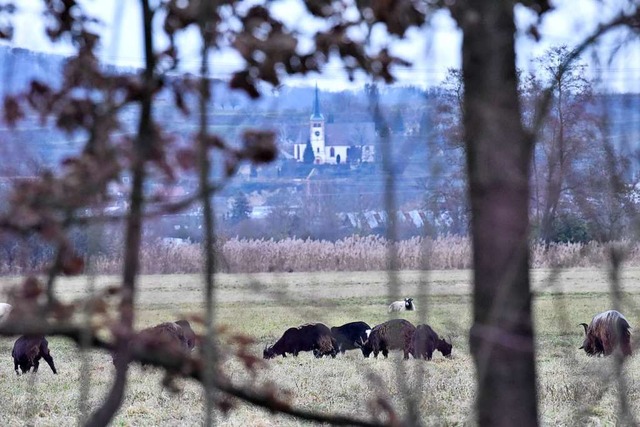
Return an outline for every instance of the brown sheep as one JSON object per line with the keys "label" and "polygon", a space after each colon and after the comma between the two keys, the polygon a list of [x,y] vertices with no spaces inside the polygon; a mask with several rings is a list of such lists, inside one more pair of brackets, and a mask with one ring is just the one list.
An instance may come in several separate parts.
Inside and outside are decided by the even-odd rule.
{"label": "brown sheep", "polygon": [[607,356],[612,354],[618,346],[624,356],[630,356],[632,353],[630,341],[630,326],[626,319],[622,314],[615,310],[609,310],[595,315],[588,326],[585,322],[580,324],[584,327],[585,337],[582,346],[578,348],[583,350],[590,356],[597,356],[602,355]]}
{"label": "brown sheep", "polygon": [[138,340],[160,347],[164,345],[175,346],[187,351],[191,351],[195,346],[195,334],[191,328],[189,322],[185,320],[179,320],[175,322],[167,322],[148,328],[142,330],[137,334]]}
{"label": "brown sheep", "polygon": [[[152,351],[156,349],[162,349],[169,352],[178,354],[190,352],[195,347],[196,336],[188,321],[184,320],[179,320],[175,322],[167,322],[151,327],[142,330],[135,334],[130,343],[130,346],[134,346],[147,351]],[[113,353],[113,363],[117,365],[118,356]],[[142,362],[142,366],[147,365]]]}
{"label": "brown sheep", "polygon": [[12,350],[12,356],[14,360],[14,368],[17,375],[20,374],[18,367],[24,373],[28,372],[33,366],[33,373],[38,371],[40,357],[47,362],[54,374],[57,374],[53,359],[48,348],[48,343],[45,337],[41,335],[28,336],[26,335],[17,339]]}
{"label": "brown sheep", "polygon": [[320,358],[326,355],[331,355],[334,359],[338,351],[338,346],[334,338],[330,335],[323,334],[318,337],[317,344],[317,348],[313,349],[313,353],[316,358]]}
{"label": "brown sheep", "polygon": [[416,330],[413,336],[413,355],[417,358],[423,358],[427,360],[431,360],[434,351],[437,350],[441,352],[443,356],[450,357],[452,349],[452,344],[447,342],[443,339],[439,338],[438,334],[428,325],[424,324],[416,326]]}
{"label": "brown sheep", "polygon": [[374,327],[369,334],[368,339],[361,348],[364,357],[368,358],[372,351],[376,359],[379,352],[382,352],[383,356],[387,359],[389,350],[399,349],[403,350],[405,360],[409,358],[409,354],[414,355],[413,346],[413,337],[416,327],[408,321],[403,319],[393,319]]}

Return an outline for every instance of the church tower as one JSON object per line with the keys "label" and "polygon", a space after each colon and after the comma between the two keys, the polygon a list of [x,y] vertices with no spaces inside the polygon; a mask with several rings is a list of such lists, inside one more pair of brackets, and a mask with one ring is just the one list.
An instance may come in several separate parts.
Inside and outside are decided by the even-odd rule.
{"label": "church tower", "polygon": [[325,163],[325,120],[320,111],[320,107],[317,82],[316,84],[314,104],[312,114],[310,118],[310,140],[314,153],[315,159],[315,163]]}

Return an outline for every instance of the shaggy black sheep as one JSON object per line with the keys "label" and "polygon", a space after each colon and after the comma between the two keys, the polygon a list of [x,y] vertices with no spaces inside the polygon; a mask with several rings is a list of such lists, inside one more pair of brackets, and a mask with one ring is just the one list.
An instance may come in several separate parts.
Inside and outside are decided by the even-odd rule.
{"label": "shaggy black sheep", "polygon": [[321,323],[312,323],[290,328],[286,330],[280,339],[273,345],[264,349],[263,354],[263,359],[270,359],[280,355],[286,358],[286,353],[292,354],[296,358],[301,351],[313,351],[314,356],[319,358],[325,355],[330,355],[334,358],[337,353],[337,343],[332,336],[329,328],[325,325]]}
{"label": "shaggy black sheep", "polygon": [[41,335],[25,335],[17,339],[13,346],[12,355],[14,362],[14,367],[16,374],[20,375],[19,367],[23,374],[27,372],[33,367],[33,373],[38,372],[39,361],[42,357],[47,362],[54,374],[58,374],[53,359],[48,348],[48,343],[45,337]]}

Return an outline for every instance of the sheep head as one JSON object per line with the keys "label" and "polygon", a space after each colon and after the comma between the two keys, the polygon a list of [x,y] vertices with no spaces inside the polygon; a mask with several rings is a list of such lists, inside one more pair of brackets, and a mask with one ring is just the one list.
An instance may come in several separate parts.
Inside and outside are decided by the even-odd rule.
{"label": "sheep head", "polygon": [[266,346],[265,347],[263,351],[263,358],[266,359],[271,359],[275,357],[276,355],[274,351],[273,350],[273,346],[270,347]]}
{"label": "sheep head", "polygon": [[444,357],[451,357],[452,348],[452,344],[448,342],[444,339],[439,339],[436,344],[436,349],[440,351]]}

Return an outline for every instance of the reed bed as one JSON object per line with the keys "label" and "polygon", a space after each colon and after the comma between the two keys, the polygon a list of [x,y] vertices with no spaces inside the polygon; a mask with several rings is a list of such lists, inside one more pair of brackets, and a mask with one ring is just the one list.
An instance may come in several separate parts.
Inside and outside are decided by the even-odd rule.
{"label": "reed bed", "polygon": [[[394,243],[377,236],[352,236],[341,240],[332,241],[290,238],[281,240],[267,239],[250,240],[234,238],[218,242],[216,253],[217,271],[232,273],[333,271],[376,271],[394,268],[400,270],[441,270],[468,269],[472,267],[472,251],[469,237],[447,236],[435,238],[416,237]],[[555,243],[548,245],[533,242],[531,246],[531,268],[574,268],[606,266],[611,249],[615,246],[625,254],[625,265],[640,267],[640,243],[628,241],[608,243]],[[158,240],[143,244],[141,256],[143,274],[164,274],[197,273],[201,271],[201,246],[195,243],[168,243]],[[123,262],[121,252],[112,251],[92,256],[89,264],[94,274],[118,274]],[[46,261],[36,262],[22,258],[22,262],[0,262],[0,274],[23,274],[35,271],[44,271]]]}

